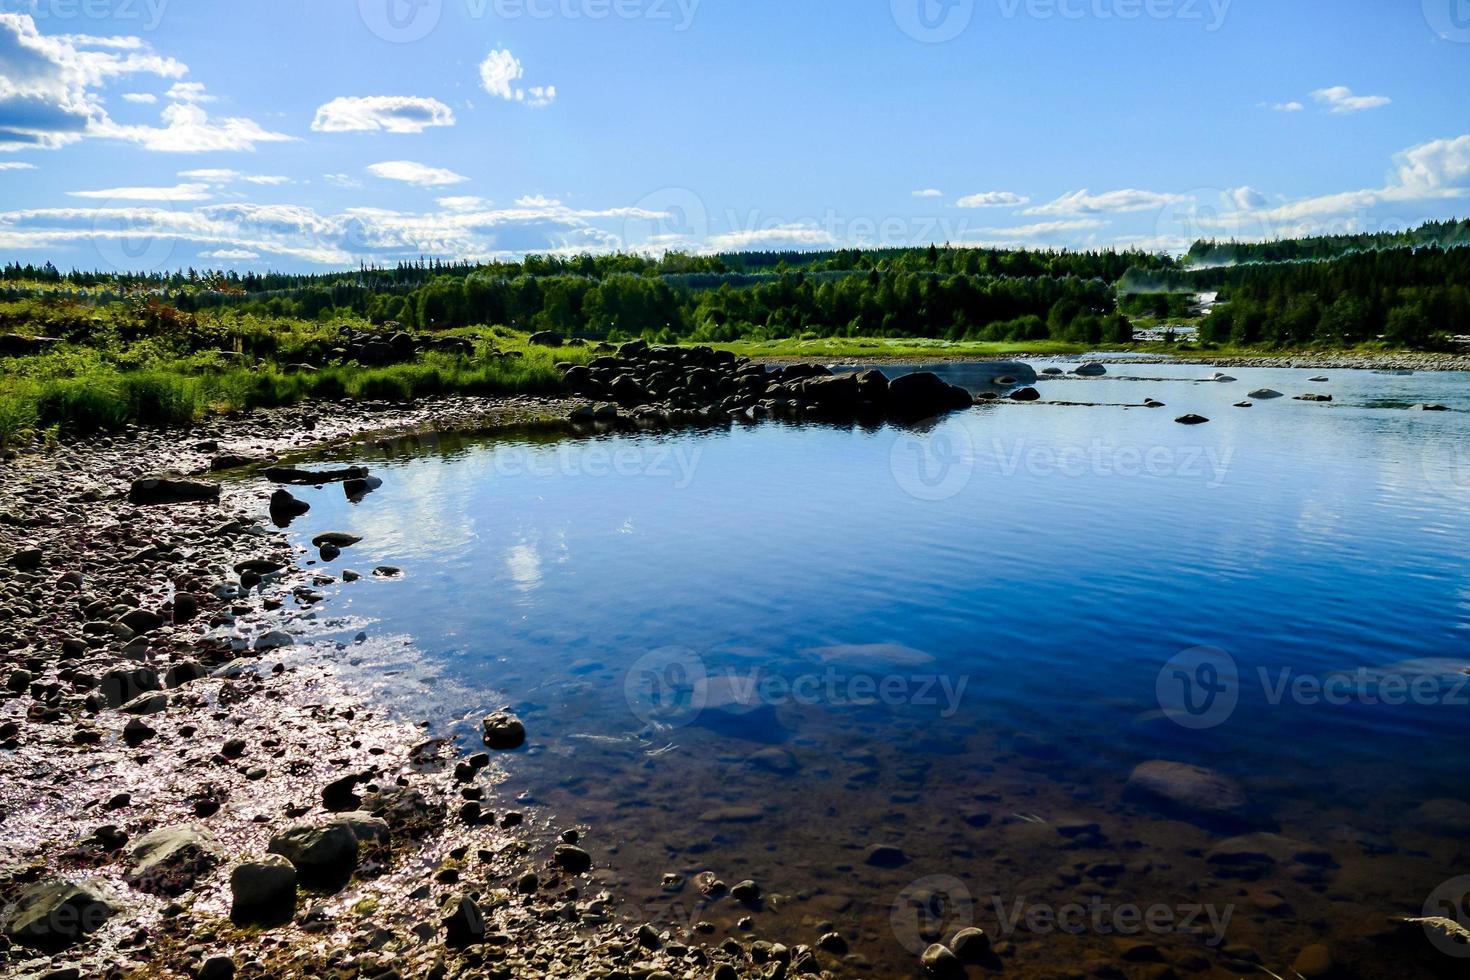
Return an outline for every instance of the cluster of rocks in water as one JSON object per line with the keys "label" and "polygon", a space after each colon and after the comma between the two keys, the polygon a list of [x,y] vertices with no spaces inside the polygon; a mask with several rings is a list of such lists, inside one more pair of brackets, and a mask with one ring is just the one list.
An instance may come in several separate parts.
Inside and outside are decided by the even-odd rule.
{"label": "cluster of rocks in water", "polygon": [[591,423],[616,418],[619,408],[631,415],[635,423],[658,425],[713,423],[733,419],[754,421],[767,418],[840,422],[892,420],[901,423],[914,423],[973,405],[969,390],[949,384],[930,372],[909,373],[890,381],[880,370],[836,374],[823,365],[804,364],[770,367],[706,347],[653,347],[639,341],[622,345],[616,353],[596,358],[586,365],[561,365],[570,393],[605,405],[602,409],[585,405],[572,415],[573,422]]}

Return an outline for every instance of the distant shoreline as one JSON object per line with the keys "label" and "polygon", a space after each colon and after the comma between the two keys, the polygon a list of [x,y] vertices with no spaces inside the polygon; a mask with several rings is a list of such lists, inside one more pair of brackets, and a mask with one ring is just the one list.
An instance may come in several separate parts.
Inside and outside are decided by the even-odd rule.
{"label": "distant shoreline", "polygon": [[1075,354],[1013,352],[1003,353],[950,351],[916,352],[903,354],[861,353],[851,356],[834,356],[815,353],[796,354],[748,355],[753,362],[775,365],[816,362],[826,363],[905,364],[1017,361],[1069,362],[1088,360],[1090,355],[1103,355],[1107,363],[1126,364],[1164,363],[1224,367],[1296,368],[1324,370],[1362,370],[1470,372],[1470,356],[1409,351],[1359,352],[1298,352],[1275,354],[1215,354],[1208,352],[1185,352],[1174,354],[1146,352],[1097,350]]}

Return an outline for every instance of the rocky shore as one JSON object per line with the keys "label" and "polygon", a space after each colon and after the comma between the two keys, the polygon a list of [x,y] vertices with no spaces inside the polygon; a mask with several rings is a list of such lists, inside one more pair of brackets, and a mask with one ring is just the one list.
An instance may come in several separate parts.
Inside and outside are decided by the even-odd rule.
{"label": "rocky shore", "polygon": [[[536,427],[567,429],[600,413],[588,401],[456,398],[413,404],[322,405],[212,419],[188,431],[137,430],[7,456],[0,471],[0,975],[31,978],[186,977],[708,977],[819,975],[839,967],[847,944],[830,930],[799,946],[678,934],[615,919],[615,898],[598,888],[596,829],[540,825],[491,797],[484,776],[497,752],[512,750],[526,737],[513,717],[487,718],[484,744],[465,753],[410,722],[382,715],[332,672],[287,665],[291,618],[309,617],[332,578],[312,570],[277,528],[305,506],[289,492],[301,483],[340,482],[347,494],[372,492],[376,479],[356,468],[330,472],[279,461],[361,436]],[[709,875],[705,895],[759,905],[760,886],[750,881],[727,886]],[[348,535],[317,541],[321,549],[351,547]]]}

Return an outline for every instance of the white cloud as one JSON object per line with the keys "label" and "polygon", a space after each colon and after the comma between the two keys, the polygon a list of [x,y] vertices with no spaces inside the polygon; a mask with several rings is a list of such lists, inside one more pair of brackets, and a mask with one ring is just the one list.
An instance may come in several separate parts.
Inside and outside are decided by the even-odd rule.
{"label": "white cloud", "polygon": [[1236,208],[1242,210],[1254,210],[1265,206],[1267,202],[1265,196],[1255,189],[1248,186],[1241,186],[1230,191],[1231,198]]}
{"label": "white cloud", "polygon": [[223,118],[214,122],[200,105],[190,103],[174,103],[164,109],[162,115],[164,127],[118,125],[109,121],[92,127],[92,135],[134,143],[150,151],[174,153],[193,153],[219,151],[251,151],[260,142],[295,142],[294,137],[266,130],[252,120],[244,118]]}
{"label": "white cloud", "polygon": [[554,102],[557,94],[555,86],[532,86],[528,92],[516,84],[525,76],[524,65],[507,49],[497,49],[491,51],[480,65],[480,82],[486,92],[500,99],[521,103],[534,107],[544,107]]}
{"label": "white cloud", "polygon": [[1051,215],[1067,215],[1134,212],[1158,209],[1178,200],[1178,195],[1131,189],[1118,190],[1095,195],[1084,189],[1060,197],[1048,203],[1024,210],[1023,214],[1036,216]]}
{"label": "white cloud", "polygon": [[114,39],[75,35],[42,36],[30,15],[0,12],[0,151],[27,149],[55,149],[94,134],[109,119],[96,90],[111,80],[139,74],[179,80],[188,68],[176,60],[155,55],[136,39]]}
{"label": "white cloud", "polygon": [[939,189],[929,188],[927,189],[922,189],[911,192],[913,197],[920,198],[935,198],[942,197],[943,193]]}
{"label": "white cloud", "polygon": [[520,207],[533,208],[548,208],[561,207],[562,201],[547,198],[543,195],[535,195],[533,196],[526,196],[516,199],[515,203]]}
{"label": "white cloud", "polygon": [[86,137],[121,139],[160,152],[192,152],[253,149],[257,142],[290,140],[289,136],[268,132],[251,120],[232,118],[212,123],[197,102],[205,98],[202,84],[179,82],[169,93],[176,100],[163,111],[164,127],[118,125],[108,116],[97,89],[111,80],[137,75],[150,75],[178,81],[189,71],[184,63],[155,54],[138,38],[101,38],[82,35],[42,35],[29,15],[0,13],[0,151],[34,148],[55,149]]}
{"label": "white cloud", "polygon": [[201,257],[232,261],[243,261],[257,259],[261,256],[257,253],[246,249],[220,249],[220,250],[201,252]]}
{"label": "white cloud", "polygon": [[33,170],[37,169],[35,165],[23,162],[0,162],[0,172],[7,171],[12,171]]}
{"label": "white cloud", "polygon": [[1259,105],[1277,112],[1286,113],[1294,113],[1303,111],[1304,107],[1303,103],[1296,101],[1287,101],[1289,102],[1267,103],[1262,103]]}
{"label": "white cloud", "polygon": [[962,197],[956,201],[956,207],[967,208],[1016,207],[1029,203],[1030,198],[1010,192],[1000,192],[983,192]]}
{"label": "white cloud", "polygon": [[370,165],[368,171],[379,178],[409,183],[421,187],[430,187],[445,186],[465,182],[468,178],[446,169],[436,168],[410,161],[389,161]]}
{"label": "white cloud", "polygon": [[763,228],[733,231],[710,236],[706,244],[709,251],[720,252],[750,249],[804,247],[809,248],[837,246],[838,242],[830,232],[818,227],[792,223]]}
{"label": "white cloud", "polygon": [[69,196],[81,198],[106,200],[127,201],[193,202],[209,200],[212,196],[206,183],[189,183],[168,187],[125,187],[100,190],[67,192]]}
{"label": "white cloud", "polygon": [[453,126],[456,122],[452,109],[436,99],[407,96],[370,96],[366,97],[340,97],[318,108],[311,130],[321,132],[365,132],[382,131],[398,134],[417,134],[430,127]]}
{"label": "white cloud", "polygon": [[1356,96],[1347,86],[1335,86],[1317,90],[1312,93],[1313,98],[1324,105],[1334,114],[1349,114],[1389,105],[1392,100],[1385,96]]}
{"label": "white cloud", "polygon": [[216,101],[214,97],[207,94],[205,84],[197,82],[179,82],[170,87],[165,97],[173,101],[201,103]]}
{"label": "white cloud", "polygon": [[438,206],[446,211],[459,212],[479,210],[488,206],[492,203],[478,196],[451,196],[435,199]]}
{"label": "white cloud", "polygon": [[156,104],[158,100],[156,95],[149,93],[125,93],[122,97],[124,101],[135,104],[144,104],[149,105]]}
{"label": "white cloud", "polygon": [[242,182],[265,186],[281,185],[291,183],[291,179],[284,176],[246,174],[232,169],[205,168],[178,172],[178,177],[214,184],[226,184],[236,182]]}
{"label": "white cloud", "polygon": [[362,182],[356,178],[350,175],[337,173],[338,174],[327,174],[323,175],[323,179],[335,186],[345,189],[359,189],[363,187]]}

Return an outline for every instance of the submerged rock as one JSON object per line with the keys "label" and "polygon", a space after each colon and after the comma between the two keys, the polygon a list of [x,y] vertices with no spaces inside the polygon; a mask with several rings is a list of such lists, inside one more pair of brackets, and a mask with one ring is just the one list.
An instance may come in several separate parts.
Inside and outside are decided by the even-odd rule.
{"label": "submerged rock", "polygon": [[1126,785],[1125,797],[1151,805],[1168,814],[1187,818],[1247,823],[1249,802],[1242,788],[1233,780],[1215,771],[1199,766],[1163,760],[1155,760],[1140,764],[1132,772]]}
{"label": "submerged rock", "polygon": [[1195,414],[1187,414],[1174,420],[1179,424],[1192,426],[1195,425],[1207,424],[1210,420],[1208,418]]}
{"label": "submerged rock", "polygon": [[1284,397],[1283,393],[1267,388],[1263,388],[1249,392],[1248,397],[1257,400],[1269,400]]}
{"label": "submerged rock", "polygon": [[1100,377],[1107,375],[1107,369],[1102,363],[1096,362],[1090,362],[1079,366],[1073,370],[1073,374],[1080,377]]}

